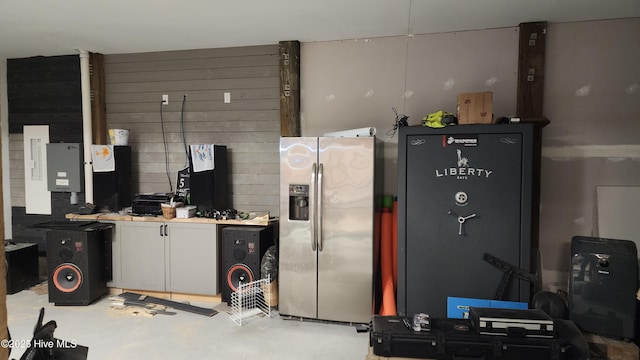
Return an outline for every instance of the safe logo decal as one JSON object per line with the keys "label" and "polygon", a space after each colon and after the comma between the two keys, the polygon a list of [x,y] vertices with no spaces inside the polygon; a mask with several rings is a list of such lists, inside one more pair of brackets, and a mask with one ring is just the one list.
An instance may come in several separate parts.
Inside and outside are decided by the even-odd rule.
{"label": "safe logo decal", "polygon": [[478,136],[468,135],[464,137],[458,137],[443,135],[442,138],[442,147],[452,146],[453,145],[457,146],[470,147],[474,147],[478,145]]}
{"label": "safe logo decal", "polygon": [[461,149],[456,149],[457,159],[457,166],[435,170],[436,177],[449,177],[451,176],[462,180],[467,179],[470,177],[489,178],[493,171],[488,169],[473,167],[470,166],[469,160],[463,153]]}

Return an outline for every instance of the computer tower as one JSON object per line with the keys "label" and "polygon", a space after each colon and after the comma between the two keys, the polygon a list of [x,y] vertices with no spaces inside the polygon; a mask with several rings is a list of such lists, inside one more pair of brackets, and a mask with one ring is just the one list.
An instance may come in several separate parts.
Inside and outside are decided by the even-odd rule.
{"label": "computer tower", "polygon": [[193,161],[190,161],[190,204],[196,205],[199,210],[217,210],[222,211],[230,208],[228,180],[227,147],[220,145],[214,145],[214,158],[215,168],[212,170],[194,171]]}
{"label": "computer tower", "polygon": [[261,265],[262,257],[270,246],[274,245],[274,225],[267,226],[230,226],[222,229],[222,277],[222,301],[227,302],[231,301],[231,295],[241,283],[247,283],[261,279]]}
{"label": "computer tower", "polygon": [[56,224],[47,231],[47,257],[49,302],[59,305],[88,305],[106,293],[107,289],[106,283],[111,277],[111,254],[110,247],[112,236],[112,224],[108,224],[93,222],[69,222],[68,225]]}
{"label": "computer tower", "polygon": [[133,197],[131,187],[132,180],[131,163],[131,146],[114,146],[114,150],[115,170],[106,172],[93,172],[94,192],[94,203],[98,212],[117,212],[122,209],[131,205],[132,197]]}
{"label": "computer tower", "polygon": [[627,339],[633,339],[636,329],[636,293],[638,289],[638,261],[636,245],[633,241],[579,236],[573,236],[571,243],[571,272],[569,286],[569,309],[570,319],[582,330],[598,334]]}

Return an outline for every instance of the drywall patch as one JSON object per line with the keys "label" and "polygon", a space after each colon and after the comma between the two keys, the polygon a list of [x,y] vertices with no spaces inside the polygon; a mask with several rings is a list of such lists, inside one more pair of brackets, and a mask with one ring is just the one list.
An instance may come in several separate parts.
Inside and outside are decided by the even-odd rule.
{"label": "drywall patch", "polygon": [[330,102],[335,100],[336,98],[334,94],[332,94],[328,95],[325,99],[326,101]]}
{"label": "drywall patch", "polygon": [[495,77],[491,77],[485,81],[485,85],[488,87],[490,87],[494,85],[494,84],[498,82],[498,79]]}
{"label": "drywall patch", "polygon": [[373,97],[374,93],[375,93],[373,89],[369,89],[364,95],[364,98],[369,98]]}
{"label": "drywall patch", "polygon": [[578,97],[585,97],[589,95],[591,91],[591,85],[587,85],[580,88],[575,91],[575,95]]}
{"label": "drywall patch", "polygon": [[443,89],[446,90],[451,90],[454,86],[456,82],[455,81],[453,78],[448,78],[443,84]]}
{"label": "drywall patch", "polygon": [[640,89],[640,84],[634,83],[635,84],[631,84],[625,91],[627,94],[632,95],[638,93],[638,92]]}
{"label": "drywall patch", "polygon": [[409,97],[413,96],[414,92],[410,90],[408,90],[403,94],[403,98],[411,98]]}

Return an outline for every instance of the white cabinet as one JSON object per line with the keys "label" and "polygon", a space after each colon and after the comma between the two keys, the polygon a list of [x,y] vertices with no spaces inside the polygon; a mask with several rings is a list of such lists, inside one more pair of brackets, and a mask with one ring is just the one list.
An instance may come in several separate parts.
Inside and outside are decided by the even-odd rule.
{"label": "white cabinet", "polygon": [[165,268],[166,266],[165,279],[166,291],[197,294],[214,295],[218,293],[218,246],[216,225],[206,224],[170,223],[167,227],[168,235],[165,240],[166,248]]}
{"label": "white cabinet", "polygon": [[124,289],[214,295],[219,293],[218,274],[218,254],[217,225],[174,222],[138,221],[111,221],[117,225],[113,246],[113,258],[114,280],[108,285]]}
{"label": "white cabinet", "polygon": [[120,243],[121,283],[122,288],[155,291],[165,291],[165,238],[164,233],[166,224],[162,222],[120,222],[115,225],[120,227],[118,234],[118,239]]}

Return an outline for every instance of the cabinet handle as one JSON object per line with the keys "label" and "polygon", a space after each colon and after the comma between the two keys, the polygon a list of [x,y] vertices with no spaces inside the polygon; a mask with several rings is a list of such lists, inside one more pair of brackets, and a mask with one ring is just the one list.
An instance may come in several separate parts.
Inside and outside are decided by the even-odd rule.
{"label": "cabinet handle", "polygon": [[168,224],[165,224],[164,227],[164,236],[168,236],[167,227],[168,229]]}
{"label": "cabinet handle", "polygon": [[160,225],[160,236],[164,236],[163,233],[163,225]]}

